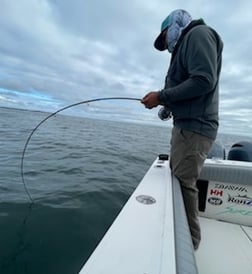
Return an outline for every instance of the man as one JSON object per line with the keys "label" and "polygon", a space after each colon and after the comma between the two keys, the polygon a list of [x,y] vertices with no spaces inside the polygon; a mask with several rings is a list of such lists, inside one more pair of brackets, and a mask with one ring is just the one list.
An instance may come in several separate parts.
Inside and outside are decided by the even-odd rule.
{"label": "man", "polygon": [[202,19],[197,20],[193,20],[188,12],[181,10],[175,10],[164,20],[161,26],[161,32],[155,41],[154,45],[156,49],[162,51],[166,49],[171,53],[171,59],[169,69],[166,78],[164,89],[157,91],[153,91],[144,96],[141,102],[149,109],[162,105],[171,110],[173,115],[173,125],[171,141],[170,163],[173,174],[179,179],[183,196],[194,248],[197,249],[201,240],[198,216],[198,191],[196,185],[201,169],[211,147],[217,135],[218,123],[218,100],[219,79],[221,68],[223,43],[217,32],[205,24]]}

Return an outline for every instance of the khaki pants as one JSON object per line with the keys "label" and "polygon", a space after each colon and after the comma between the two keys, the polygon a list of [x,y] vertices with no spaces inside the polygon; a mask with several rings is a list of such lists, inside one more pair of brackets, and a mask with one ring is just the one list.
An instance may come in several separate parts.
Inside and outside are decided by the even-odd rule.
{"label": "khaki pants", "polygon": [[196,186],[196,182],[200,174],[201,169],[211,147],[214,141],[214,140],[190,131],[174,127],[172,131],[171,145],[170,158],[170,163],[173,174],[179,179],[183,196],[186,212],[191,234],[194,247],[196,249],[198,248],[201,238],[200,227],[198,217],[198,190]]}

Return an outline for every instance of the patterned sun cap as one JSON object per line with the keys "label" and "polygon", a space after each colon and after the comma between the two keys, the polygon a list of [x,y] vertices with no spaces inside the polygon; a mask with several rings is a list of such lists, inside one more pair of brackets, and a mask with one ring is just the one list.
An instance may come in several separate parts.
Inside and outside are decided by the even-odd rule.
{"label": "patterned sun cap", "polygon": [[166,49],[165,38],[163,34],[163,33],[166,29],[171,27],[171,26],[176,24],[179,28],[185,28],[192,20],[192,18],[190,14],[186,11],[182,9],[177,9],[170,13],[164,20],[161,25],[161,32],[155,41],[154,45],[156,49],[161,50],[161,51]]}

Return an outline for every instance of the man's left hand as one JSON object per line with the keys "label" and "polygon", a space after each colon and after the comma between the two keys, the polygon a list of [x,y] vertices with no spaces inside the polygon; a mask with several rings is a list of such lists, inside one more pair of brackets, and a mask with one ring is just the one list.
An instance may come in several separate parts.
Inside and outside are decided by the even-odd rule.
{"label": "man's left hand", "polygon": [[142,98],[141,103],[145,105],[146,108],[151,109],[158,106],[160,103],[158,97],[158,92],[156,91],[152,91],[147,94]]}

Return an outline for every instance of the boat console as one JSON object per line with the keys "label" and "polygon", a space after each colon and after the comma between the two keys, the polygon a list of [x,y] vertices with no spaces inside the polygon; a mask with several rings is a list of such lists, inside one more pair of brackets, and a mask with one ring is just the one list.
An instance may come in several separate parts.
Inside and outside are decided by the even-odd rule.
{"label": "boat console", "polygon": [[252,268],[252,168],[251,153],[252,144],[247,142],[240,142],[233,145],[228,154],[228,159],[226,160],[213,157],[206,160],[199,179],[197,183],[199,190],[199,206],[202,240],[199,249],[195,254],[198,268],[198,273],[210,274],[215,273],[223,273],[236,274],[241,272],[246,273],[250,273]]}

